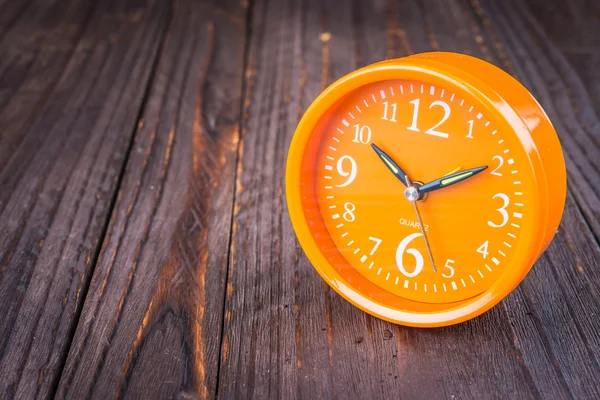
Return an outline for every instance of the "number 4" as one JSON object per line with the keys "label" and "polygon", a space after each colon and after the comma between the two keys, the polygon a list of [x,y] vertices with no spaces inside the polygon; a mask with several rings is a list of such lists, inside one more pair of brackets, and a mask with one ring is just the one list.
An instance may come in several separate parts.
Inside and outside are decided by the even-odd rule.
{"label": "number 4", "polygon": [[477,250],[478,253],[482,254],[484,259],[487,257],[488,253],[488,247],[489,241],[487,241],[483,243]]}

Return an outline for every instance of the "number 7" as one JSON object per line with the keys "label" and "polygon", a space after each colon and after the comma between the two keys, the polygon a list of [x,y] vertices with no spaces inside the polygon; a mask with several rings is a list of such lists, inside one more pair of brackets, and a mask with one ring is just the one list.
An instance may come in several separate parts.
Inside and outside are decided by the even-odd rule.
{"label": "number 7", "polygon": [[372,250],[371,249],[370,255],[373,255],[374,253],[377,249],[381,243],[382,241],[381,239],[374,237],[369,237],[369,240],[376,242]]}

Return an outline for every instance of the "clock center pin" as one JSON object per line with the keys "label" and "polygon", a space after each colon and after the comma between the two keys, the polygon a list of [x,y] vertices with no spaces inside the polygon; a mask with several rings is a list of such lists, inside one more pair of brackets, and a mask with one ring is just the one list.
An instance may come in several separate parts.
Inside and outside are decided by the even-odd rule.
{"label": "clock center pin", "polygon": [[405,189],[404,194],[405,197],[408,201],[413,202],[417,201],[419,198],[419,193],[417,188],[413,186],[410,186]]}

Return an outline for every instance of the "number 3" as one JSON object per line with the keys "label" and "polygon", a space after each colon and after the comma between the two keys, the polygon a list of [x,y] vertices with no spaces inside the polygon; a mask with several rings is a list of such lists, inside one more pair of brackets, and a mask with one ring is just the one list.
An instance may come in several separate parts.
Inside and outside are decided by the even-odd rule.
{"label": "number 3", "polygon": [[503,204],[502,207],[496,209],[496,211],[500,212],[501,216],[502,214],[503,219],[502,223],[498,225],[490,221],[488,221],[488,225],[492,227],[497,228],[503,227],[507,223],[509,218],[508,213],[505,208],[509,205],[509,197],[506,195],[502,193],[498,193],[493,196],[493,199],[497,198],[495,197],[499,197],[503,200]]}

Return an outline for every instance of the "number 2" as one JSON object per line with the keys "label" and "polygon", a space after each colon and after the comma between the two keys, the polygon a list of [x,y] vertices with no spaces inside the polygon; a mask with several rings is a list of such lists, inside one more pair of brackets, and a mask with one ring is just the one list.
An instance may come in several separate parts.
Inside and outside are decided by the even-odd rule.
{"label": "number 2", "polygon": [[502,157],[497,155],[493,157],[493,160],[499,159],[499,164],[494,170],[489,173],[492,175],[498,176],[502,176],[503,175],[499,172],[497,172],[503,165],[504,161]]}

